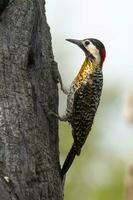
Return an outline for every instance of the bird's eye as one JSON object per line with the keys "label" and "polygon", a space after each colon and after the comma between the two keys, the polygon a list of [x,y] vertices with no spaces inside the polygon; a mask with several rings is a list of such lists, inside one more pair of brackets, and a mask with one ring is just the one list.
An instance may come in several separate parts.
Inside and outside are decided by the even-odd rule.
{"label": "bird's eye", "polygon": [[86,42],[85,40],[85,44],[86,46],[90,44],[91,43],[87,40]]}

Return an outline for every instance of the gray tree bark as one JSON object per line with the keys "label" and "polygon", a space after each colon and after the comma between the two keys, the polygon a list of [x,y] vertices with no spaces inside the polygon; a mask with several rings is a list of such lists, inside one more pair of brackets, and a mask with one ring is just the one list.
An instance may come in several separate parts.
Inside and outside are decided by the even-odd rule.
{"label": "gray tree bark", "polygon": [[45,12],[45,0],[14,0],[2,13],[0,25],[0,200],[63,200],[63,193],[62,182],[60,176],[59,149],[58,148],[58,120],[54,117],[47,115],[47,107],[53,111],[58,113],[58,93],[56,72],[57,66],[54,60],[51,45],[50,29],[46,21]]}

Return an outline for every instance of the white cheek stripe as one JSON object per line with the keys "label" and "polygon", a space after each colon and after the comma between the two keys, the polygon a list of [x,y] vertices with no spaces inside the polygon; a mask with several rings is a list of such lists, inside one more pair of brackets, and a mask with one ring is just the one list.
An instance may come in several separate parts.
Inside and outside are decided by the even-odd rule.
{"label": "white cheek stripe", "polygon": [[95,57],[97,63],[99,64],[101,60],[100,56],[99,51],[95,46],[96,45],[92,45],[94,44],[89,40],[90,44],[86,46],[84,45],[86,44],[83,44],[87,50],[88,51]]}

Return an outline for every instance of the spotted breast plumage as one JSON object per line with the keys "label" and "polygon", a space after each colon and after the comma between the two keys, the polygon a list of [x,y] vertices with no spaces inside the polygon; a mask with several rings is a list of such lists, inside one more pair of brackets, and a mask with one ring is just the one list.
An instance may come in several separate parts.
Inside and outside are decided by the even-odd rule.
{"label": "spotted breast plumage", "polygon": [[91,129],[95,115],[96,112],[100,101],[101,91],[102,93],[103,78],[102,67],[106,52],[104,46],[100,41],[96,39],[74,40],[69,39],[68,41],[69,41],[78,45],[85,53],[85,60],[78,74],[72,83],[68,95],[67,102],[66,117],[72,127],[72,133],[74,141],[72,147],[69,152],[65,161],[62,168],[61,175],[64,176],[70,167],[76,155],[80,155],[81,149],[84,144]]}

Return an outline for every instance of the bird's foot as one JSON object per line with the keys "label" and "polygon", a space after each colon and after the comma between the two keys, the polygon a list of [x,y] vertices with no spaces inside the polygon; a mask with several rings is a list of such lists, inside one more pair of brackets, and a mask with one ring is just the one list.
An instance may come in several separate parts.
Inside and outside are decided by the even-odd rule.
{"label": "bird's foot", "polygon": [[60,83],[61,87],[61,91],[62,90],[64,94],[68,95],[69,92],[68,91],[63,85],[63,84]]}
{"label": "bird's foot", "polygon": [[64,94],[68,95],[68,92],[64,86],[62,80],[60,73],[58,69],[57,64],[55,61],[52,61],[52,73],[54,80],[58,83],[60,83],[61,90],[62,90]]}
{"label": "bird's foot", "polygon": [[68,121],[68,119],[66,115],[61,116],[54,112],[50,110],[49,110],[47,114],[49,115],[47,116],[51,116],[51,115],[57,118],[61,121]]}

